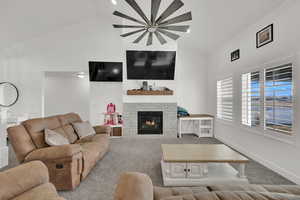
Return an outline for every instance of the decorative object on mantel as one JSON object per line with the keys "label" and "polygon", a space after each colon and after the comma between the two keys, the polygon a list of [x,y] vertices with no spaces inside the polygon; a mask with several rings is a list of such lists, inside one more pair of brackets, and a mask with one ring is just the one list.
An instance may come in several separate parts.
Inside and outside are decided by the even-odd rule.
{"label": "decorative object on mantel", "polygon": [[132,89],[134,90],[129,90],[127,91],[127,95],[151,95],[164,96],[168,96],[168,95],[170,96],[174,94],[175,93],[171,90],[170,89],[166,90],[146,90],[136,89]]}
{"label": "decorative object on mantel", "polygon": [[16,104],[19,98],[19,92],[17,87],[13,84],[9,82],[1,82],[0,85],[0,93],[1,97],[3,95],[4,98],[0,98],[0,107],[10,107]]}
{"label": "decorative object on mantel", "polygon": [[141,25],[118,25],[114,24],[113,27],[116,28],[133,28],[137,30],[120,35],[121,37],[125,37],[139,33],[143,33],[132,43],[139,43],[148,33],[147,46],[152,45],[153,41],[153,33],[162,45],[168,42],[164,37],[164,35],[174,40],[176,40],[181,36],[170,31],[183,32],[189,32],[189,25],[173,25],[175,24],[192,20],[192,13],[188,12],[181,15],[173,18],[167,19],[185,4],[180,0],[174,0],[164,12],[157,18],[157,17],[161,2],[161,0],[151,0],[151,19],[149,20],[142,9],[140,7],[135,0],[125,0],[138,14],[144,21],[139,20],[117,11],[114,12],[113,15],[132,21]]}
{"label": "decorative object on mantel", "polygon": [[143,81],[143,84],[142,89],[146,91],[148,90],[148,82],[147,81]]}
{"label": "decorative object on mantel", "polygon": [[270,25],[266,27],[259,31],[256,35],[256,47],[259,48],[274,41],[273,24],[270,24]]}
{"label": "decorative object on mantel", "polygon": [[231,62],[235,61],[239,59],[240,59],[240,49],[238,49],[234,51],[231,53]]}

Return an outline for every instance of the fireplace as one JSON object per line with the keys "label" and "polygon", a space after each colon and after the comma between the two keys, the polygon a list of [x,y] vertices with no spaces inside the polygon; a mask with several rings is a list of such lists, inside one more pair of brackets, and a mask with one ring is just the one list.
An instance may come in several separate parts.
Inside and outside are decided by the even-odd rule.
{"label": "fireplace", "polygon": [[163,133],[163,112],[157,112],[151,111],[153,112],[138,112],[138,134],[141,135],[154,135],[158,134],[162,135]]}

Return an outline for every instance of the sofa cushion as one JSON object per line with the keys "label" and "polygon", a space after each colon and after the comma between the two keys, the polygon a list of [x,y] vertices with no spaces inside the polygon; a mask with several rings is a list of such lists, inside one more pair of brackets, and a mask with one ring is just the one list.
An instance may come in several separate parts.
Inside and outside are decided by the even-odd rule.
{"label": "sofa cushion", "polygon": [[[218,196],[220,200],[298,200],[300,197],[300,196],[297,196],[289,194],[283,194],[273,193],[265,192],[267,193],[259,192],[249,192],[242,191],[238,192],[215,192],[217,196]],[[201,197],[197,199],[201,200]]]}
{"label": "sofa cushion", "polygon": [[105,134],[101,135],[93,135],[85,137],[76,141],[75,143],[82,144],[82,143],[95,142],[103,144],[108,142],[109,138],[109,136]]}
{"label": "sofa cushion", "polygon": [[187,194],[183,195],[166,197],[161,199],[162,200],[299,200],[299,196],[288,194],[269,193],[249,192],[241,191],[243,192],[232,192],[226,191],[228,192],[203,192],[195,194]]}
{"label": "sofa cushion", "polygon": [[72,125],[66,125],[62,127],[65,133],[67,138],[68,138],[69,142],[72,143],[76,142],[78,139],[78,137],[76,133],[75,132],[74,127],[73,129]]}
{"label": "sofa cushion", "polygon": [[72,123],[81,122],[82,122],[82,121],[79,115],[75,113],[70,113],[63,115],[59,115],[58,117],[62,125],[62,126],[69,125]]}
{"label": "sofa cushion", "polygon": [[56,200],[60,199],[54,186],[50,183],[46,183],[44,184],[39,186],[25,192],[14,198],[12,199],[15,200],[42,200],[40,199],[47,200]]}
{"label": "sofa cushion", "polygon": [[[47,168],[42,162],[38,161],[34,161],[29,163],[23,164],[15,168],[12,168],[0,173],[0,199],[3,200],[7,200],[19,195],[25,192],[26,191],[43,184],[49,182],[48,170]],[[29,178],[21,178],[19,177],[24,177],[24,172],[26,172],[26,177],[31,177]]]}
{"label": "sofa cushion", "polygon": [[289,194],[300,195],[300,186],[298,185],[263,185],[263,186],[268,192],[277,193],[285,193]]}
{"label": "sofa cushion", "polygon": [[58,146],[70,144],[67,138],[66,138],[61,134],[49,129],[46,129],[45,132],[45,141],[48,145],[53,146]]}
{"label": "sofa cushion", "polygon": [[93,167],[95,166],[98,160],[102,159],[104,155],[105,155],[109,148],[109,140],[107,135],[92,135],[94,136],[89,136],[84,138],[77,141],[76,140],[76,144],[80,144],[82,149],[83,159],[83,168],[82,177],[85,178]]}
{"label": "sofa cushion", "polygon": [[98,144],[96,143],[85,143],[81,144],[82,149],[83,161],[83,165],[82,178],[84,178],[88,175],[91,170],[96,164],[96,163],[99,159],[100,155],[100,149]]}
{"label": "sofa cushion", "polygon": [[206,187],[202,186],[204,187],[176,187],[172,188],[162,187],[154,187],[154,200],[161,200],[167,197],[184,195],[188,195],[205,192],[209,192],[209,191]]}
{"label": "sofa cushion", "polygon": [[257,185],[248,185],[244,184],[239,185],[235,184],[224,184],[220,185],[216,185],[208,186],[208,189],[211,191],[241,191],[258,192],[268,192],[263,186]]}
{"label": "sofa cushion", "polygon": [[83,122],[82,121],[79,115],[75,113],[70,113],[63,115],[59,115],[58,118],[63,128],[67,135],[68,140],[69,138],[70,143],[74,143],[78,138],[77,134],[75,132],[74,128],[72,127],[72,123],[81,122]]}
{"label": "sofa cushion", "polygon": [[28,133],[23,125],[21,125],[17,126],[11,127],[7,129],[9,139],[14,149],[14,151],[19,162],[23,162],[26,155],[36,149],[36,147],[32,140],[30,135]]}
{"label": "sofa cushion", "polygon": [[56,116],[52,117],[44,118],[41,118],[28,120],[22,123],[30,135],[33,141],[37,148],[41,148],[49,146],[45,143],[44,136],[44,131],[45,129],[49,129],[53,130],[58,128],[61,127],[61,124]]}
{"label": "sofa cushion", "polygon": [[193,194],[195,195],[189,194],[182,195],[178,196],[175,196],[165,197],[160,200],[233,200],[231,199],[220,199],[215,193],[207,192],[201,192],[203,193]]}
{"label": "sofa cushion", "polygon": [[95,135],[96,133],[94,129],[91,124],[87,121],[88,122],[80,122],[72,123],[73,127],[75,131],[79,137],[80,139],[88,136]]}

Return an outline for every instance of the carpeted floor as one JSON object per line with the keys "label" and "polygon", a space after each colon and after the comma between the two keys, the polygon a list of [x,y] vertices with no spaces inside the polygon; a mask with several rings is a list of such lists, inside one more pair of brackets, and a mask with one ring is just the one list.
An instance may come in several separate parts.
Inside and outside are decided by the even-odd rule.
{"label": "carpeted floor", "polygon": [[[89,200],[113,200],[113,193],[119,176],[122,172],[133,171],[145,173],[149,175],[155,185],[162,185],[160,162],[161,158],[161,150],[160,145],[163,144],[184,143],[188,144],[197,143],[212,144],[220,142],[215,139],[209,138],[205,138],[199,139],[193,136],[185,136],[181,139],[171,138],[115,138],[111,139],[110,151],[106,155],[96,166],[89,175],[85,181],[83,181],[79,187],[73,191],[63,192],[59,193],[68,200],[80,200],[84,199]],[[252,161],[246,166],[246,174],[250,182],[250,183],[261,184],[293,184],[293,183],[256,162]],[[10,167],[16,166],[16,161],[13,153],[11,153],[10,160]]]}

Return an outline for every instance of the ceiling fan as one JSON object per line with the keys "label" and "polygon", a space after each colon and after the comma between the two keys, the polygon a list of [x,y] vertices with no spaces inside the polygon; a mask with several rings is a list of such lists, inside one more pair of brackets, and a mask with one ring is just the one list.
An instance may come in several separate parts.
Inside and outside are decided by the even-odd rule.
{"label": "ceiling fan", "polygon": [[161,2],[161,0],[151,0],[151,16],[149,20],[144,12],[136,2],[135,0],[125,0],[138,14],[142,19],[143,21],[139,20],[117,11],[114,12],[113,15],[135,22],[140,25],[123,25],[113,24],[113,28],[133,28],[137,30],[123,34],[122,33],[121,37],[125,37],[139,33],[143,33],[132,42],[135,43],[139,43],[148,33],[147,46],[152,45],[153,41],[153,36],[154,34],[162,45],[168,42],[164,37],[164,35],[174,40],[176,40],[181,36],[170,31],[184,32],[188,32],[190,26],[186,25],[173,25],[175,24],[192,20],[192,13],[188,12],[170,19],[166,19],[169,17],[182,7],[185,4],[180,0],[174,0],[162,14],[157,18],[158,13]]}

